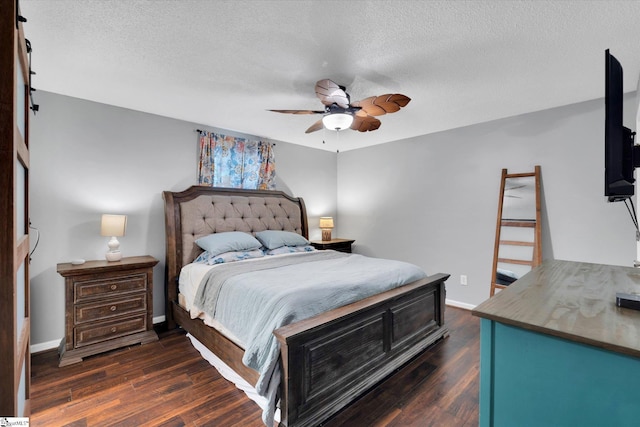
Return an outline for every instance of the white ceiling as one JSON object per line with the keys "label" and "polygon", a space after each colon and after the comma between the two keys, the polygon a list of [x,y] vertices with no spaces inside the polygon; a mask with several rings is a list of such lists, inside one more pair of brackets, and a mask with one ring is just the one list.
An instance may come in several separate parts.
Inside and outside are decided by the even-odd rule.
{"label": "white ceiling", "polygon": [[[324,149],[347,150],[603,97],[604,93],[604,50],[609,48],[625,68],[625,92],[636,91],[640,66],[640,1],[285,1],[261,0],[174,1],[20,0],[26,36],[32,43],[33,86],[38,89],[273,139]],[[398,113],[380,117],[383,125],[375,132],[360,133],[355,131],[303,133],[319,116],[278,114],[267,109],[323,109],[313,90],[316,81],[327,77],[348,88],[352,101],[386,93],[403,93],[413,100]]]}

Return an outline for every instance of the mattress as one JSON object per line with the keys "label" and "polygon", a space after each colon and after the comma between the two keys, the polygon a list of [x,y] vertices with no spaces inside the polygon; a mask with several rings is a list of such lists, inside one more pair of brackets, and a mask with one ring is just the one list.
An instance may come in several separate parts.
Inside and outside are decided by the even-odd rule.
{"label": "mattress", "polygon": [[[220,264],[210,265],[202,263],[191,263],[182,268],[179,278],[179,304],[189,312],[192,319],[199,318],[207,325],[216,329],[240,347],[244,349],[246,348],[245,344],[229,330],[218,321],[202,311],[194,307],[193,303],[198,289],[203,279],[211,270],[225,264]],[[247,263],[254,261],[256,259],[248,259],[236,262]],[[287,255],[277,255],[280,256],[289,256]]]}

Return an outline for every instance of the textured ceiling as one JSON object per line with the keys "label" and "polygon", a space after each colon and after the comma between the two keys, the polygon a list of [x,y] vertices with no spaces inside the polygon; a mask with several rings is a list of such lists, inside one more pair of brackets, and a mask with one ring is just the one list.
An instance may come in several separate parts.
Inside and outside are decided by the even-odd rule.
{"label": "textured ceiling", "polygon": [[[26,17],[25,32],[32,45],[33,86],[39,89],[259,136],[329,150],[353,149],[602,97],[604,93],[604,50],[609,48],[625,68],[625,92],[636,91],[640,66],[640,1],[257,1],[154,1],[20,0],[21,13]],[[277,114],[267,109],[323,109],[313,90],[316,81],[327,77],[346,87],[353,100],[386,93],[404,93],[413,99],[402,111],[380,117],[382,124],[378,131],[363,133],[352,131],[303,133],[319,116]]]}

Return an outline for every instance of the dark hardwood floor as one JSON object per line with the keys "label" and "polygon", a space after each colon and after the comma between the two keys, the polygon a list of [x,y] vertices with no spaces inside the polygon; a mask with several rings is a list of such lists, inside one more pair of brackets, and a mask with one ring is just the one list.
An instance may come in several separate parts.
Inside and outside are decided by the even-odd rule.
{"label": "dark hardwood floor", "polygon": [[[263,426],[259,408],[241,391],[221,377],[198,353],[183,334],[172,333],[151,344],[130,347],[91,357],[79,364],[58,368],[56,350],[32,355],[31,426],[90,426]],[[323,424],[327,427],[350,426],[402,427],[413,426],[442,426],[469,427],[478,425],[479,319],[462,309],[447,307],[445,316],[451,335],[431,347],[363,397]]]}

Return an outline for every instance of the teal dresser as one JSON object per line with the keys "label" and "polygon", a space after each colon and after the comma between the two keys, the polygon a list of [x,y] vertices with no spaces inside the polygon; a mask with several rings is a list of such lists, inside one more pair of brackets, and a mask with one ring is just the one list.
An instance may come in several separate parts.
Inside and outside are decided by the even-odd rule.
{"label": "teal dresser", "polygon": [[616,307],[616,292],[640,293],[640,269],[563,261],[548,261],[474,309],[473,314],[481,318],[480,427],[607,426],[640,426],[640,311]]}

